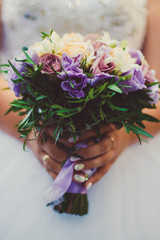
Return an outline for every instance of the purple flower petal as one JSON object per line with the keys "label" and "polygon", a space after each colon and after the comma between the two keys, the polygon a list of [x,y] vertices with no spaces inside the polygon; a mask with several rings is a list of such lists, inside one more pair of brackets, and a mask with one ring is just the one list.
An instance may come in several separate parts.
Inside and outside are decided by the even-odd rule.
{"label": "purple flower petal", "polygon": [[115,81],[118,81],[118,77],[113,75],[111,75],[107,73],[102,73],[100,74],[96,74],[93,78],[89,78],[88,81],[89,84],[93,87],[95,87],[102,83],[102,82],[106,82],[112,80],[114,78]]}

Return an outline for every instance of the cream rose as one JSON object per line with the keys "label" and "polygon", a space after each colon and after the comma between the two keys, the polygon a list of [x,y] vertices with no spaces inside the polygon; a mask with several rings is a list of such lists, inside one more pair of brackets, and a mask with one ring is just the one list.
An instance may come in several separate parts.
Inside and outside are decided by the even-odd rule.
{"label": "cream rose", "polygon": [[84,39],[82,35],[78,33],[73,33],[75,32],[68,34],[64,34],[62,38],[62,41],[65,42],[83,42],[83,38]]}

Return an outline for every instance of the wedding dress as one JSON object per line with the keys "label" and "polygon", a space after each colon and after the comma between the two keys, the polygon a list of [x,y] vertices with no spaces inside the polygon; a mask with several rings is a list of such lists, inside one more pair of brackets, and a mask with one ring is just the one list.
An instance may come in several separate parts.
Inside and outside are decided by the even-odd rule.
{"label": "wedding dress", "polygon": [[[89,191],[89,214],[82,217],[56,213],[49,207],[47,208],[42,200],[44,192],[49,188],[53,181],[49,175],[41,165],[31,151],[23,153],[22,144],[4,133],[0,131],[0,240],[24,240],[35,239],[42,240],[46,239],[63,240],[85,240],[89,239],[94,240],[160,240],[160,170],[159,149],[160,135],[155,136],[148,144],[143,143],[141,147],[138,143],[125,150],[106,175],[96,184]],[[62,35],[65,32],[77,31],[86,34],[90,32],[101,32],[103,29],[109,31],[112,37],[118,39],[127,39],[131,45],[137,48],[141,48],[144,41],[146,30],[147,8],[147,0],[61,0],[57,1],[45,0],[3,0],[2,12],[4,41],[3,49],[1,53],[2,59],[5,60],[17,55],[22,46],[30,45],[39,40],[39,35],[40,31],[47,31],[52,28]]]}

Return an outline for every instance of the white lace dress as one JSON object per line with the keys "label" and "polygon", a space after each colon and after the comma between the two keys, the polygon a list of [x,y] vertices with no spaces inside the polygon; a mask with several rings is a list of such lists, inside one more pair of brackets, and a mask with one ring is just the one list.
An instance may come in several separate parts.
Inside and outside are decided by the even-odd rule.
{"label": "white lace dress", "polygon": [[[49,187],[53,181],[45,170],[31,152],[23,152],[21,144],[4,133],[0,132],[0,240],[24,240],[35,239],[42,240],[46,239],[63,240],[89,240],[87,239],[95,240],[99,239],[104,240],[160,240],[160,169],[159,150],[160,136],[156,136],[149,144],[144,144],[140,146],[136,144],[127,149],[118,159],[104,178],[89,190],[89,214],[82,217],[68,215],[64,214],[60,215],[46,207],[42,199],[43,194]],[[73,31],[78,31],[86,34],[89,32],[100,32],[107,29],[113,37],[120,39],[128,39],[131,45],[141,49],[145,35],[147,12],[146,0],[61,0],[57,1],[45,0],[3,0],[3,23],[4,41],[3,50],[1,55],[4,60],[18,54],[19,50],[22,46],[31,44],[39,39],[39,33],[41,30],[46,31],[52,28],[61,33]]]}

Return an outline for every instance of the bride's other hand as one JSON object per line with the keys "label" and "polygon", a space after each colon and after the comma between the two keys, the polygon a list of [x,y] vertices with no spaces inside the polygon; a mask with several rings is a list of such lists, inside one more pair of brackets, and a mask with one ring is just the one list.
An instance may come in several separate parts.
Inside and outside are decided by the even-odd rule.
{"label": "bride's other hand", "polygon": [[[75,171],[75,175],[79,174],[84,176],[85,177],[84,173],[81,171],[88,170],[89,170],[93,168],[97,168],[96,172],[87,180],[84,184],[85,187],[90,186],[100,180],[104,174],[108,171],[117,158],[121,153],[130,143],[131,136],[125,132],[124,128],[117,130],[112,126],[108,127],[104,126],[100,126],[101,139],[97,142],[94,142],[94,139],[97,137],[95,132],[91,130],[87,132],[81,138],[80,137],[76,143],[82,142],[87,139],[89,139],[89,143],[87,147],[73,153],[80,155],[86,160],[78,160],[72,156],[71,160],[74,161],[75,159],[75,166],[74,164]],[[134,141],[135,136],[133,135],[132,141]]]}

